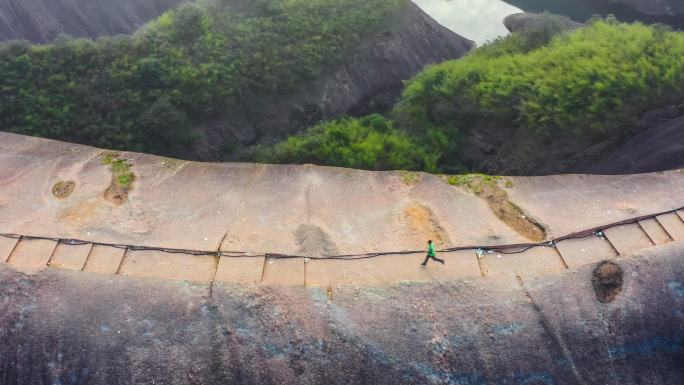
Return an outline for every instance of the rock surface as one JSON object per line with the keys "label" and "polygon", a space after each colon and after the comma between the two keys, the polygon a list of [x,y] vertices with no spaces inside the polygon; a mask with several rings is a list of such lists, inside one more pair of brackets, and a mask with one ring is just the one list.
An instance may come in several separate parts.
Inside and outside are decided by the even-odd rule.
{"label": "rock surface", "polygon": [[[523,235],[499,219],[484,198],[463,187],[451,186],[438,176],[392,172],[370,172],[322,167],[191,163],[141,154],[119,153],[136,177],[123,205],[107,201],[104,191],[115,181],[103,150],[0,132],[0,233],[89,240],[86,244],[0,236],[0,384],[326,384],[611,385],[634,384],[664,385],[684,383],[684,212],[670,211],[683,205],[684,176],[681,172],[613,177],[579,175],[513,178],[496,181],[511,201],[544,226],[550,238],[669,209],[656,219],[612,227],[601,233],[509,255],[443,254],[448,264],[419,267],[418,256],[390,255],[360,261],[251,258],[238,250],[305,254],[374,252],[424,246],[426,236],[439,241],[439,246],[525,242]],[[106,243],[222,251],[228,255],[203,255],[102,245]]]}
{"label": "rock surface", "polygon": [[611,175],[656,172],[664,170],[680,169],[684,168],[684,104],[664,109],[644,118],[641,123],[649,127],[645,130],[614,149],[588,163],[573,168],[572,172]]}
{"label": "rock surface", "polygon": [[507,29],[511,32],[516,32],[528,29],[539,29],[546,21],[556,23],[561,26],[566,30],[573,31],[585,25],[563,16],[541,13],[517,13],[506,17],[503,22]]}
{"label": "rock surface", "polygon": [[186,0],[0,0],[0,41],[16,39],[24,39],[38,43],[49,42],[61,33],[79,37],[88,37],[92,38],[100,36],[132,33],[138,28],[167,10],[176,6]]}
{"label": "rock surface", "polygon": [[615,385],[634,384],[667,385],[684,383],[684,245],[677,243],[617,261],[624,273],[623,290],[609,303],[599,303],[592,285],[592,265],[558,275],[532,279],[510,277],[493,279],[481,278],[429,284],[406,283],[384,288],[345,287],[333,289],[214,285],[211,295],[207,286],[118,276],[109,277],[50,269],[34,275],[26,275],[0,265],[0,384],[313,384],[416,384]]}
{"label": "rock surface", "polygon": [[202,136],[195,147],[194,159],[200,160],[231,159],[220,152],[225,143],[246,145],[258,142],[279,139],[320,122],[348,115],[356,115],[389,110],[403,89],[403,82],[411,78],[426,66],[461,57],[474,47],[475,43],[456,34],[439,24],[409,0],[405,7],[390,17],[382,30],[364,41],[345,56],[342,63],[333,65],[317,78],[288,93],[245,95],[240,105],[235,105],[224,113],[222,117],[197,128]]}
{"label": "rock surface", "polygon": [[[684,14],[684,0],[621,0],[617,2],[623,3],[642,13],[652,15],[669,15],[671,16]],[[605,3],[608,3],[608,0],[601,0]]]}
{"label": "rock surface", "polygon": [[[309,238],[321,240],[326,249],[336,249],[343,254],[422,248],[427,238],[442,239],[441,246],[482,245],[524,242],[526,238],[496,217],[485,199],[476,195],[466,187],[449,185],[441,176],[420,173],[378,172],[311,166],[187,162],[136,153],[119,153],[130,164],[135,180],[123,206],[106,200],[104,194],[112,182],[112,170],[101,159],[106,150],[0,132],[0,232],[31,235],[44,235],[103,242],[200,250],[216,250],[226,232],[231,233],[222,241],[226,250],[233,250],[290,254],[316,248],[307,243]],[[666,173],[608,177],[577,175],[538,177],[512,177],[498,182],[513,203],[543,224],[551,237],[683,206],[684,172],[672,171]],[[61,181],[72,181],[76,187],[67,198],[54,196],[54,186]]]}

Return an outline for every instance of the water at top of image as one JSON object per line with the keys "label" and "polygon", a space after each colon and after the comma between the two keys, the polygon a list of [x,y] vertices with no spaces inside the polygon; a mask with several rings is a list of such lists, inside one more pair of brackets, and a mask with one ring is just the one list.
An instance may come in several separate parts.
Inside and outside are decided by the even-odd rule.
{"label": "water at top of image", "polygon": [[507,35],[508,31],[503,24],[503,19],[510,14],[523,12],[518,8],[499,0],[413,0],[416,4],[432,17],[444,26],[464,37],[475,41],[479,46],[498,37]]}

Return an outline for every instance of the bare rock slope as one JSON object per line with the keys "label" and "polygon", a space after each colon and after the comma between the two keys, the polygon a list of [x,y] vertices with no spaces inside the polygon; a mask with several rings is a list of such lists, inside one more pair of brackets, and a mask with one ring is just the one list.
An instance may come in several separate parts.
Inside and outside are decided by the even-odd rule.
{"label": "bare rock slope", "polygon": [[[324,167],[194,163],[134,153],[120,153],[0,132],[0,384],[367,384],[664,385],[684,383],[684,214],[683,210],[684,174],[678,172],[610,177],[576,175],[495,179],[483,185],[450,183],[440,176],[395,172],[368,172]],[[436,239],[439,248],[478,244],[481,248],[439,253],[448,264],[419,267],[423,252],[390,253],[355,260],[341,255],[422,249],[426,238]],[[522,224],[528,220],[539,225],[548,241],[531,248],[497,249],[497,245],[532,242]],[[558,238],[577,231],[581,234],[561,242]],[[516,219],[504,214],[518,209]],[[318,259],[332,254],[343,259]]]}
{"label": "bare rock slope", "polygon": [[24,39],[34,42],[49,42],[61,33],[79,37],[96,37],[100,36],[132,33],[139,27],[158,16],[165,11],[178,5],[185,0],[0,0],[0,41],[16,39]]}
{"label": "bare rock slope", "polygon": [[564,16],[542,13],[518,13],[507,16],[503,21],[505,27],[511,32],[517,32],[532,29],[539,30],[547,22],[552,22],[557,23],[562,26],[565,30],[574,31],[584,26],[584,24],[572,20]]}

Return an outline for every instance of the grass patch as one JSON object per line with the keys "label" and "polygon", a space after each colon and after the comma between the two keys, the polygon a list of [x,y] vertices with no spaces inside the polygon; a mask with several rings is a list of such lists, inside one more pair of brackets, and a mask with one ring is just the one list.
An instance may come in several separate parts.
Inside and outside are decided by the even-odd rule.
{"label": "grass patch", "polygon": [[502,178],[501,176],[492,176],[484,174],[467,174],[465,175],[447,176],[446,180],[450,185],[460,187],[467,187],[472,191],[477,194],[481,193],[483,190],[483,185],[492,187],[497,185]]}
{"label": "grass patch", "polygon": [[402,171],[401,173],[401,177],[404,184],[408,186],[413,186],[418,184],[422,181],[422,177],[420,174],[413,172]]}
{"label": "grass patch", "polygon": [[130,189],[136,179],[135,175],[131,170],[132,165],[125,159],[120,157],[118,153],[109,152],[101,155],[101,160],[102,164],[110,166],[112,173],[114,182],[120,187],[124,189]]}

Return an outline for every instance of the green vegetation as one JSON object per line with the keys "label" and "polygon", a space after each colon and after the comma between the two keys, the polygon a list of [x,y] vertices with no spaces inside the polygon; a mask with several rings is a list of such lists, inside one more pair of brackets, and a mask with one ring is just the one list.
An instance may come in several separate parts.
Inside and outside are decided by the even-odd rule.
{"label": "green vegetation", "polygon": [[411,186],[419,184],[422,180],[422,176],[419,174],[415,172],[401,171],[401,175],[403,183],[408,186]]}
{"label": "green vegetation", "polygon": [[[195,139],[193,128],[234,105],[257,100],[261,95],[289,90],[318,75],[366,35],[380,28],[387,14],[406,4],[406,0],[208,0],[200,4],[191,3],[164,14],[132,36],[103,38],[96,41],[62,38],[49,45],[31,45],[22,41],[0,44],[0,127],[6,131],[49,137],[110,148],[182,156]],[[272,163],[309,163],[379,170],[398,169],[456,174],[476,168],[465,153],[476,134],[484,129],[512,139],[529,138],[528,153],[543,153],[549,144],[571,141],[588,145],[621,137],[642,111],[684,98],[684,34],[659,26],[621,24],[612,19],[593,21],[589,26],[570,34],[563,33],[562,21],[549,16],[534,28],[497,40],[462,59],[431,66],[407,83],[406,89],[388,119],[376,114],[360,119],[347,118],[324,123],[274,145],[256,147],[243,154],[243,159]],[[134,181],[123,172],[119,184],[129,186]],[[125,167],[112,158],[112,168]],[[240,152],[228,143],[225,150]]]}
{"label": "green vegetation", "polygon": [[449,62],[429,68],[409,83],[395,112],[399,121],[409,129],[422,130],[426,127],[449,132],[457,126],[465,130],[480,126],[513,125],[545,138],[570,135],[577,138],[599,139],[614,136],[643,110],[684,95],[684,33],[670,31],[662,27],[637,24],[620,24],[608,21],[596,21],[586,28],[554,38],[549,44],[529,52],[515,53],[520,50],[520,35],[498,41],[491,46],[460,61]]}
{"label": "green vegetation", "polygon": [[447,176],[446,180],[450,185],[455,186],[465,187],[477,194],[483,193],[485,187],[487,187],[498,190],[497,186],[502,177],[498,176],[492,176],[484,174],[468,174],[464,175]]}
{"label": "green vegetation", "polygon": [[[293,163],[312,162],[332,165],[378,169],[398,168],[453,173],[465,172],[464,154],[473,133],[484,128],[515,140],[516,136],[528,138],[531,154],[543,153],[551,142],[563,140],[588,144],[620,138],[642,111],[684,98],[684,33],[671,31],[665,27],[618,23],[611,19],[594,21],[587,27],[570,34],[563,33],[558,21],[550,18],[539,27],[501,39],[473,52],[465,58],[432,66],[410,81],[392,114],[393,123],[386,121],[377,128],[360,120],[348,119],[315,127],[301,137],[292,137],[270,149],[260,149],[261,161]],[[377,115],[365,119],[382,120]],[[458,184],[465,180],[457,179],[451,181]],[[386,146],[380,143],[401,143]]]}
{"label": "green vegetation", "polygon": [[111,166],[111,168],[113,179],[118,186],[124,189],[130,189],[135,179],[135,174],[130,170],[132,165],[125,159],[120,158],[120,154],[108,152],[101,155],[101,160],[102,164]]}
{"label": "green vegetation", "polygon": [[311,163],[356,168],[386,170],[391,169],[436,171],[436,157],[419,144],[406,133],[396,128],[382,116],[375,114],[361,119],[346,119],[325,123],[308,130],[304,135],[291,137],[277,145],[255,149],[251,157],[259,162],[266,163]]}
{"label": "green vegetation", "polygon": [[447,177],[447,181],[450,185],[457,186],[464,186],[469,187],[475,183],[480,183],[489,185],[493,185],[503,178],[500,176],[492,176],[484,174],[467,174],[465,175],[456,175]]}
{"label": "green vegetation", "polygon": [[12,42],[0,45],[0,127],[6,131],[54,138],[110,148],[179,155],[196,139],[191,127],[209,119],[231,105],[266,92],[277,92],[293,88],[304,80],[318,75],[332,62],[336,61],[365,35],[379,28],[388,13],[406,4],[406,0],[258,0],[242,1],[216,0],[197,4],[191,3],[166,13],[133,35],[103,38],[96,41],[81,39],[60,38],[48,45],[31,45],[25,42]]}

